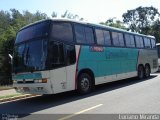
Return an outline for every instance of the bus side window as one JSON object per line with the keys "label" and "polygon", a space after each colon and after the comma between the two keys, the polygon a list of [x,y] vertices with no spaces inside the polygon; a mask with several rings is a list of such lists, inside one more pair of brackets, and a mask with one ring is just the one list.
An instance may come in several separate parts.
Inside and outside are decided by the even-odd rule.
{"label": "bus side window", "polygon": [[135,44],[133,35],[125,34],[125,38],[126,46],[129,47],[135,47]]}
{"label": "bus side window", "polygon": [[50,59],[51,67],[54,68],[58,68],[64,66],[65,66],[64,53],[64,48],[62,43],[60,43],[52,41],[50,44],[50,50],[49,55],[50,53]]}
{"label": "bus side window", "polygon": [[122,33],[112,32],[113,45],[116,46],[124,46],[124,42],[123,35]]}
{"label": "bus side window", "polygon": [[100,45],[104,45],[104,36],[103,31],[99,29],[95,29],[96,36],[97,40],[97,43]]}
{"label": "bus side window", "polygon": [[97,40],[97,44],[102,45],[109,45],[110,46],[111,45],[111,41],[110,32],[106,30],[96,29],[95,30]]}
{"label": "bus side window", "polygon": [[75,29],[76,39],[77,43],[85,43],[85,34],[84,27],[80,25],[75,25]]}
{"label": "bus side window", "polygon": [[94,44],[94,38],[93,29],[89,27],[85,27],[85,35],[87,43],[92,44]]}
{"label": "bus side window", "polygon": [[94,44],[94,38],[93,29],[90,27],[78,24],[76,24],[74,25],[75,31],[76,42],[82,44]]}
{"label": "bus side window", "polygon": [[155,39],[151,39],[151,42],[152,48],[156,48],[156,44]]}
{"label": "bus side window", "polygon": [[68,42],[73,42],[73,36],[72,27],[70,23],[56,22],[54,22],[52,27],[51,36],[52,39],[57,40]]}
{"label": "bus side window", "polygon": [[136,47],[139,48],[143,48],[144,46],[142,37],[136,36],[135,35]]}
{"label": "bus side window", "polygon": [[110,46],[111,45],[111,41],[110,32],[105,30],[102,32],[104,32],[105,44],[105,45],[109,45]]}
{"label": "bus side window", "polygon": [[66,57],[66,65],[70,65],[75,63],[76,61],[76,56],[75,47],[72,45],[65,45]]}
{"label": "bus side window", "polygon": [[115,46],[119,46],[118,34],[116,32],[112,32],[113,45]]}
{"label": "bus side window", "polygon": [[145,49],[146,48],[151,48],[151,46],[150,39],[148,38],[144,38]]}

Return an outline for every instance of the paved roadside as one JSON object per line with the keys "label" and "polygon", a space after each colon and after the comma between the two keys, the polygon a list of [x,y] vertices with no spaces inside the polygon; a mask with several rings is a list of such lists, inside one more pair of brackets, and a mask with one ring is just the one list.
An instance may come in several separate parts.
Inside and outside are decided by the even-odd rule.
{"label": "paved roadside", "polygon": [[18,93],[14,90],[16,89],[10,89],[8,90],[4,90],[0,91],[0,98],[2,96],[6,96],[16,94]]}
{"label": "paved roadside", "polygon": [[22,94],[15,91],[17,90],[13,89],[10,89],[8,90],[1,90],[0,93],[0,104],[7,103],[8,102],[15,101],[23,99],[25,99],[38,96],[40,95],[25,94]]}

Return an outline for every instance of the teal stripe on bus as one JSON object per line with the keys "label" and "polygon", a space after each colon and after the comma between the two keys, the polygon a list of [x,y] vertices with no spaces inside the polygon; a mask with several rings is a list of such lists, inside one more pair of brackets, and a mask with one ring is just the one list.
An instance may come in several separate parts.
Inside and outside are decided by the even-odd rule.
{"label": "teal stripe on bus", "polygon": [[12,79],[14,80],[23,79],[42,79],[42,77],[41,73],[26,73],[24,74],[14,75]]}
{"label": "teal stripe on bus", "polygon": [[92,70],[94,73],[95,77],[99,77],[104,76],[117,74],[131,72],[136,71],[138,59],[138,49],[126,48],[107,47],[101,47],[96,50],[101,50],[99,51],[91,51],[94,49],[92,49],[88,46],[83,46],[81,49],[81,53],[80,55],[79,62],[78,66],[79,70],[87,68]]}

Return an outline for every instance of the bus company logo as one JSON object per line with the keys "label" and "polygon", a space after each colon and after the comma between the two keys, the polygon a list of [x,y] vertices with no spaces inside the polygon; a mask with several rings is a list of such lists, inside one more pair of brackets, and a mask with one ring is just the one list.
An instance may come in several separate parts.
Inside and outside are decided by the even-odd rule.
{"label": "bus company logo", "polygon": [[104,50],[104,48],[103,47],[95,46],[91,46],[90,49],[90,51],[95,52],[103,52]]}

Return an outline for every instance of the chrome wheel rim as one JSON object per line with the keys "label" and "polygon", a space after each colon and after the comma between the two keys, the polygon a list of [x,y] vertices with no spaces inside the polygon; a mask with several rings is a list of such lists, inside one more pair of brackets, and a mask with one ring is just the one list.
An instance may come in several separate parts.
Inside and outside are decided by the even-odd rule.
{"label": "chrome wheel rim", "polygon": [[87,91],[89,88],[89,79],[87,78],[83,78],[81,81],[81,88],[84,90],[82,91]]}

